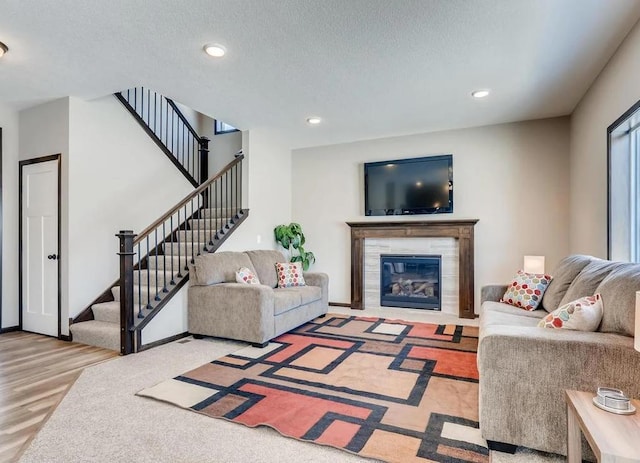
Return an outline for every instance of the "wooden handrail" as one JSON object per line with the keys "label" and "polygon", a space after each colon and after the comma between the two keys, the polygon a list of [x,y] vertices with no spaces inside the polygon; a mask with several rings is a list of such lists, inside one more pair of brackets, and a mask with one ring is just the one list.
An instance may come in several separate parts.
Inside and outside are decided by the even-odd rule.
{"label": "wooden handrail", "polygon": [[184,198],[162,216],[138,234],[133,243],[135,245],[142,241],[145,237],[154,231],[182,207],[195,197],[202,193],[214,182],[219,179],[231,169],[238,164],[244,159],[244,155],[240,155],[228,164],[217,174],[206,181],[199,187]]}
{"label": "wooden handrail", "polygon": [[169,98],[165,97],[168,103],[169,103],[180,119],[191,133],[194,137],[200,141],[201,138],[195,130],[191,125],[179,108],[178,108],[173,100]]}

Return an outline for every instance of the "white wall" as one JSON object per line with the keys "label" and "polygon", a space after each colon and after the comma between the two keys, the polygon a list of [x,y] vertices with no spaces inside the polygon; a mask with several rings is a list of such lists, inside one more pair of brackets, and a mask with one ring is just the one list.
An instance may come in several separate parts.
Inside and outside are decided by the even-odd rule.
{"label": "white wall", "polygon": [[350,303],[350,230],[345,221],[408,219],[405,217],[364,217],[363,162],[453,153],[454,213],[415,217],[411,219],[440,220],[460,218],[476,218],[480,220],[475,229],[475,264],[476,308],[479,300],[479,288],[485,284],[506,283],[516,270],[521,268],[524,255],[545,255],[549,270],[568,252],[568,186],[569,122],[567,117],[382,139],[298,150],[293,151],[292,172],[292,219],[302,224],[307,240],[307,250],[314,251],[318,260],[311,270],[327,272],[330,278],[330,301]]}
{"label": "white wall", "polygon": [[291,176],[291,151],[286,142],[276,134],[270,131],[261,129],[253,129],[247,132],[242,132],[243,150],[245,154],[243,178],[250,180],[243,184],[243,204],[250,209],[249,217],[245,221],[221,247],[223,251],[239,251],[253,249],[275,249],[276,245],[273,232],[276,225],[291,222],[292,187]]}
{"label": "white wall", "polygon": [[[62,334],[68,334],[69,280],[69,236],[68,219],[69,215],[68,186],[69,160],[69,98],[63,98],[28,109],[19,112],[19,160],[26,160],[56,154],[61,154],[61,234],[60,238],[61,246],[59,250],[61,271],[60,277],[61,283],[61,315]],[[16,315],[19,310],[16,306]]]}
{"label": "white wall", "polygon": [[194,189],[132,117],[113,96],[108,96],[94,101],[86,101],[70,98],[69,188],[69,289],[69,314],[72,318],[119,277],[118,240],[114,235],[120,230],[128,229],[138,232],[149,225]]}
{"label": "white wall", "polygon": [[2,128],[2,296],[0,314],[0,328],[12,327],[18,325],[19,320],[18,307],[18,149],[19,142],[18,121],[18,112],[0,104],[0,128]]}
{"label": "white wall", "polygon": [[607,127],[640,99],[640,31],[640,24],[637,24],[624,41],[578,105],[571,117],[570,192],[570,252],[590,254],[603,258],[607,256]]}
{"label": "white wall", "polygon": [[198,112],[198,131],[200,135],[210,139],[209,148],[209,176],[214,175],[235,158],[235,154],[242,148],[242,132],[240,131],[230,133],[215,135],[215,119],[209,117]]}

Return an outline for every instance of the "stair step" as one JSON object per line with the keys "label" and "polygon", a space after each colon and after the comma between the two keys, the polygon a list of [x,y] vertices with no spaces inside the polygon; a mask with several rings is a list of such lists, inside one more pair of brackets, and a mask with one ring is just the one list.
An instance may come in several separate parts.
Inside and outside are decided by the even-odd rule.
{"label": "stair step", "polygon": [[[138,306],[139,300],[145,305],[149,303],[149,290],[147,286],[133,285],[134,301],[134,305]],[[154,300],[157,294],[162,294],[163,290],[163,286],[160,283],[156,289],[155,281],[151,281],[151,299]],[[115,301],[120,301],[120,286],[114,286],[111,290]],[[137,310],[137,306],[135,309]]]}
{"label": "stair step", "polygon": [[[143,269],[139,271],[134,269],[134,284],[139,284],[141,281],[144,286],[149,282],[153,285],[155,285],[156,277],[159,285],[164,285],[165,281],[170,282],[171,280],[171,268],[169,260],[171,259],[171,256],[166,256],[167,264],[167,272],[165,273],[162,268],[157,269],[157,273],[155,268],[151,270]],[[176,264],[174,263],[174,279],[178,269],[175,266]],[[159,259],[162,259],[162,256],[159,256]]]}
{"label": "stair step", "polygon": [[207,246],[207,242],[194,242],[196,243],[187,242],[173,243],[169,242],[167,243],[163,243],[163,249],[166,255],[169,256],[171,255],[176,256],[180,255],[185,256],[197,255]]}
{"label": "stair step", "polygon": [[120,352],[120,327],[119,323],[113,323],[97,320],[89,320],[91,321],[82,322],[70,325],[70,330],[74,342],[100,347]]}
{"label": "stair step", "polygon": [[203,209],[199,211],[200,218],[208,218],[212,217],[213,218],[217,217],[219,221],[220,220],[229,219],[235,216],[237,210],[233,209],[219,208],[221,209]]}
{"label": "stair step", "polygon": [[179,257],[177,254],[173,256],[169,255],[165,256],[164,255],[154,256],[150,256],[147,261],[148,267],[152,271],[157,268],[160,269],[164,269],[166,268],[169,273],[172,268],[172,261],[173,263],[173,271],[177,274],[179,270],[183,275],[186,271],[187,267],[187,263],[190,262],[190,258],[182,253]]}
{"label": "stair step", "polygon": [[[210,227],[208,219],[190,219],[187,221],[190,229],[203,231],[206,225],[208,231]],[[220,223],[217,229],[223,229],[227,230],[226,225],[232,226],[231,225],[230,221],[226,221]],[[216,229],[214,226],[214,233]]]}
{"label": "stair step", "polygon": [[189,242],[194,241],[203,243],[208,242],[212,239],[215,234],[216,229],[214,224],[213,230],[207,221],[207,225],[206,232],[203,227],[199,232],[197,228],[190,230],[182,230],[177,233],[176,242]]}
{"label": "stair step", "polygon": [[119,324],[120,322],[120,303],[117,301],[108,302],[93,304],[91,308],[93,312],[95,320],[112,323]]}

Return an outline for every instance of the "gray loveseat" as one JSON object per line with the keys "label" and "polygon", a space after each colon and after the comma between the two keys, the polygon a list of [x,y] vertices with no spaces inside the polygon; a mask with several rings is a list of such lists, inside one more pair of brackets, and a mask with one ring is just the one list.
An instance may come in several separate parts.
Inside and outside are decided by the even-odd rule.
{"label": "gray loveseat", "polygon": [[[257,250],[244,252],[223,252],[199,255],[190,267],[190,285],[188,291],[188,331],[195,336],[211,336],[246,341],[256,345],[263,345],[273,338],[326,313],[328,308],[328,275],[321,273],[303,273],[306,286],[287,288],[277,288],[277,275],[275,267],[276,262],[287,262],[281,252],[269,250]],[[260,285],[236,283],[235,272],[243,267],[249,268],[260,280]]]}
{"label": "gray loveseat", "polygon": [[[595,392],[598,386],[607,386],[621,389],[634,398],[640,397],[640,352],[634,351],[635,292],[640,290],[640,264],[613,262],[582,255],[566,257],[550,275],[554,277],[542,299],[542,309],[531,312],[497,302],[504,293],[506,286],[490,286],[482,288],[482,301],[478,363],[480,378],[480,427],[483,437],[490,441],[518,445],[540,450],[566,455],[566,408],[563,390],[571,389]],[[536,326],[542,317],[564,304],[594,293],[601,293],[604,307],[603,320],[596,332],[587,332],[542,328]]]}

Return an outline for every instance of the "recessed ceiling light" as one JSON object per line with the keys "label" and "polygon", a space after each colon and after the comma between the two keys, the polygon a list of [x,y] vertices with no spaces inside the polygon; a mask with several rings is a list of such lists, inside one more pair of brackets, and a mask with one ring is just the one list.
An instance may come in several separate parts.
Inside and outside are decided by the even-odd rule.
{"label": "recessed ceiling light", "polygon": [[313,125],[317,125],[321,123],[322,121],[321,117],[313,116],[306,119],[307,123]]}
{"label": "recessed ceiling light", "polygon": [[487,97],[490,93],[490,91],[488,90],[477,90],[471,93],[471,95],[475,98],[482,98]]}
{"label": "recessed ceiling light", "polygon": [[226,53],[226,51],[224,47],[218,44],[208,44],[203,47],[204,51],[209,55],[213,57],[218,57],[216,58],[223,57]]}
{"label": "recessed ceiling light", "polygon": [[8,51],[8,48],[4,43],[0,42],[0,58],[5,55]]}

